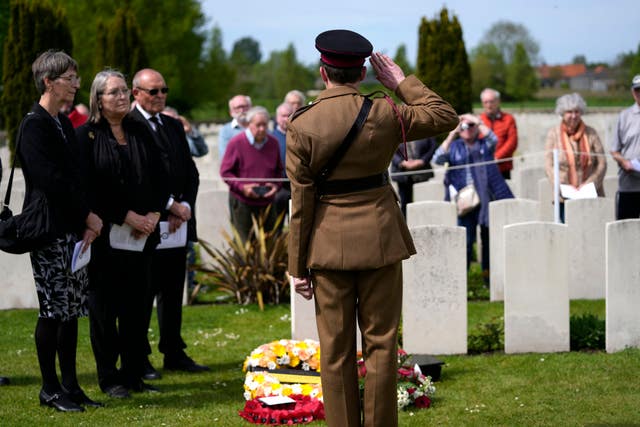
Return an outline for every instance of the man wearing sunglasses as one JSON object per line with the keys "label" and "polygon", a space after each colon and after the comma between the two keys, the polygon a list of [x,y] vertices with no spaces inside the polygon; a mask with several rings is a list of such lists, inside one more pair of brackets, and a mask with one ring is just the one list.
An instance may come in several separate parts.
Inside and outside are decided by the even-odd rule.
{"label": "man wearing sunglasses", "polygon": [[635,103],[620,113],[611,148],[611,154],[619,166],[618,175],[619,179],[618,190],[616,198],[616,216],[618,220],[639,218],[640,214],[640,73],[632,78],[631,93]]}
{"label": "man wearing sunglasses", "polygon": [[[174,232],[184,224],[187,228],[187,241],[197,241],[194,212],[199,182],[198,171],[192,159],[182,122],[162,113],[166,105],[167,94],[169,90],[162,75],[158,71],[151,69],[144,69],[137,72],[133,79],[132,85],[136,106],[130,114],[133,119],[145,124],[150,130],[156,144],[160,147],[163,163],[168,175],[169,198],[165,210],[161,214],[160,221],[168,221],[169,232]],[[152,272],[151,295],[145,308],[148,328],[153,308],[153,298],[157,297],[158,319],[160,336],[159,349],[164,355],[164,370],[178,370],[190,372],[209,371],[208,367],[195,363],[184,351],[186,345],[181,336],[182,304],[186,271],[186,240],[184,246],[166,249],[155,249],[152,262]],[[149,380],[160,378],[159,374],[147,359],[143,378]],[[151,348],[147,343],[147,353],[151,354]]]}

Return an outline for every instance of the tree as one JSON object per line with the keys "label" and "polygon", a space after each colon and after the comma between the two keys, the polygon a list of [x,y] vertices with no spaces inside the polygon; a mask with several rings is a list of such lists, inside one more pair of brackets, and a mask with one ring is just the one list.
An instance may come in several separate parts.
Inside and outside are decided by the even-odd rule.
{"label": "tree", "polygon": [[502,53],[494,44],[481,44],[472,50],[470,57],[472,78],[472,90],[474,94],[478,96],[483,89],[489,87],[498,91],[504,93],[505,89],[506,73],[506,67]]}
{"label": "tree", "polygon": [[538,80],[534,69],[531,65],[524,45],[520,43],[516,43],[512,62],[508,65],[507,72],[506,91],[513,99],[522,101],[523,100],[531,99],[538,89]]}
{"label": "tree", "polygon": [[584,55],[577,55],[573,57],[572,62],[574,64],[582,64],[586,65],[587,63],[586,56]]}
{"label": "tree", "polygon": [[393,58],[394,62],[408,75],[414,72],[413,68],[409,62],[407,57],[406,46],[402,43],[397,49],[394,57]]}
{"label": "tree", "polygon": [[462,29],[456,16],[450,19],[446,8],[442,8],[439,19],[429,20],[423,17],[419,30],[418,55],[416,73],[419,78],[451,104],[458,113],[465,113],[472,110],[471,79],[471,72],[462,35]]}
{"label": "tree", "polygon": [[480,44],[494,44],[501,52],[506,63],[512,62],[516,44],[522,44],[532,64],[537,64],[539,61],[538,55],[539,53],[539,46],[537,41],[533,39],[526,27],[521,24],[514,23],[506,20],[502,20],[495,23],[484,35]]}
{"label": "tree", "polygon": [[40,96],[34,85],[31,69],[31,65],[38,55],[49,49],[64,50],[68,55],[72,53],[72,44],[70,31],[65,16],[60,8],[55,9],[47,2],[33,2],[18,0],[11,3],[9,28],[4,48],[3,69],[3,88],[1,107],[9,137],[9,146],[13,157],[17,129],[22,119],[29,110],[33,102],[37,100]]}
{"label": "tree", "polygon": [[636,52],[632,60],[630,70],[630,75],[628,81],[630,81],[633,76],[640,74],[640,44],[639,44]]}
{"label": "tree", "polygon": [[207,83],[206,90],[209,98],[209,102],[219,109],[226,111],[227,100],[232,96],[232,90],[235,80],[235,72],[231,67],[228,61],[226,52],[224,50],[222,32],[218,26],[214,26],[211,31],[204,62],[204,75]]}
{"label": "tree", "polygon": [[[10,0],[0,0],[0,59],[4,58],[3,57],[4,45],[5,38],[6,38],[9,25],[10,11]],[[0,67],[0,83],[2,80],[3,75],[2,71],[2,67]],[[1,93],[1,87],[0,90]]]}
{"label": "tree", "polygon": [[262,55],[260,51],[259,42],[249,37],[245,37],[236,41],[233,46],[230,59],[232,63],[242,66],[246,65],[251,66],[260,62]]}
{"label": "tree", "polygon": [[149,66],[149,62],[147,58],[143,40],[142,41],[141,32],[134,15],[128,9],[118,9],[113,20],[108,27],[104,28],[98,34],[97,52],[101,53],[101,55],[96,55],[96,69],[100,70],[107,66],[118,70],[124,74],[127,78],[132,78],[136,71]]}
{"label": "tree", "polygon": [[255,88],[258,95],[262,98],[283,99],[286,93],[293,89],[305,90],[311,88],[316,75],[298,61],[294,45],[290,43],[285,51],[272,51],[268,61],[254,68],[254,73],[255,81],[261,81],[260,86]]}

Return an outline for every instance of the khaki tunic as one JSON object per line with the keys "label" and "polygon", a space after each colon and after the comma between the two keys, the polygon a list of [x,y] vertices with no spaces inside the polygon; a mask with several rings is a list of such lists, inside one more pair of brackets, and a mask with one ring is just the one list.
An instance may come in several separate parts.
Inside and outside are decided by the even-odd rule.
{"label": "khaki tunic", "polygon": [[[296,277],[306,277],[308,269],[345,270],[362,270],[380,268],[407,258],[416,252],[414,246],[391,185],[364,191],[317,198],[314,180],[346,136],[360,110],[363,99],[356,89],[344,85],[324,90],[313,104],[296,113],[288,125],[286,164],[287,174],[291,182],[292,204],[289,238],[289,273]],[[386,171],[395,152],[402,140],[401,128],[396,113],[384,98],[376,98],[364,126],[345,155],[330,176],[328,180],[359,178]],[[413,76],[409,76],[396,88],[396,95],[406,104],[397,106],[404,123],[407,141],[430,137],[450,130],[458,124],[458,117],[450,105]]]}

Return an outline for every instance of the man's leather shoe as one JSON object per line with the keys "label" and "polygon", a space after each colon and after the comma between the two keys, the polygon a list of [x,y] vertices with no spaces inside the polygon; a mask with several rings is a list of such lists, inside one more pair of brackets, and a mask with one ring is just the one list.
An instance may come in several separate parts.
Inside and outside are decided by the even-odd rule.
{"label": "man's leather shoe", "polygon": [[143,373],[142,378],[145,380],[156,380],[161,378],[161,374],[155,369],[148,359],[146,359],[146,360],[143,367]]}
{"label": "man's leather shoe", "polygon": [[79,405],[84,406],[99,407],[103,407],[104,405],[103,403],[90,399],[84,392],[80,387],[76,389],[71,391],[67,391],[64,386],[62,388],[64,392],[69,398],[70,400]]}
{"label": "man's leather shoe", "polygon": [[141,380],[140,381],[131,385],[130,385],[129,389],[132,391],[136,392],[140,392],[161,393],[160,389],[152,385],[146,383]]}
{"label": "man's leather shoe", "polygon": [[51,395],[47,394],[44,390],[41,390],[39,396],[41,406],[48,406],[54,408],[59,411],[64,412],[82,412],[86,410],[83,407],[75,403],[68,398],[62,391],[55,393]]}
{"label": "man's leather shoe", "polygon": [[5,385],[9,385],[10,383],[10,382],[9,378],[5,377],[0,377],[0,386]]}
{"label": "man's leather shoe", "polygon": [[114,384],[103,388],[103,392],[109,396],[113,398],[124,399],[130,397],[130,394],[126,388],[122,385],[118,384]]}
{"label": "man's leather shoe", "polygon": [[201,372],[210,371],[210,368],[207,366],[198,364],[188,356],[184,355],[182,357],[176,358],[165,358],[164,363],[164,370],[174,370],[194,373]]}

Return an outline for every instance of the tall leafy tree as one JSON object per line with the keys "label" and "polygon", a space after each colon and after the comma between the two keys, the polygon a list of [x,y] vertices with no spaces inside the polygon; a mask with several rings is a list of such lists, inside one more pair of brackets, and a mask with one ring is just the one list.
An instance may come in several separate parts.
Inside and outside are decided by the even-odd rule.
{"label": "tall leafy tree", "polygon": [[273,51],[266,62],[255,68],[255,80],[261,82],[260,86],[256,88],[257,93],[261,98],[283,99],[285,94],[292,89],[305,90],[312,87],[316,76],[307,68],[298,62],[296,52],[293,44],[289,44],[285,50],[281,51]]}
{"label": "tall leafy tree", "polygon": [[66,17],[60,8],[53,8],[49,2],[33,2],[21,0],[17,0],[11,3],[11,17],[4,48],[3,69],[3,88],[2,99],[0,103],[9,135],[10,149],[13,156],[17,128],[24,115],[28,112],[33,102],[39,98],[39,94],[35,88],[31,71],[31,65],[38,55],[49,49],[63,50],[69,54],[72,54],[72,40]]}
{"label": "tall leafy tree", "polygon": [[513,58],[507,69],[506,91],[514,100],[524,100],[531,99],[538,89],[538,80],[535,71],[530,62],[525,46],[520,43],[516,43],[514,51]]}
{"label": "tall leafy tree", "polygon": [[506,66],[501,52],[494,44],[481,44],[472,50],[470,57],[472,76],[472,91],[474,96],[478,96],[483,89],[489,87],[504,93],[505,89],[506,73]]}
{"label": "tall leafy tree", "polygon": [[406,45],[401,44],[397,49],[395,54],[393,58],[394,62],[408,75],[413,73],[414,71],[407,57]]}
{"label": "tall leafy tree", "polygon": [[471,71],[462,35],[462,29],[456,16],[449,17],[448,9],[442,8],[439,18],[431,20],[423,17],[419,29],[418,55],[416,73],[419,78],[445,99],[451,103],[458,113],[470,112],[472,108],[471,79]]}
{"label": "tall leafy tree", "polygon": [[221,30],[218,26],[214,26],[211,31],[208,43],[208,48],[205,54],[205,58],[203,67],[204,73],[204,79],[207,84],[205,89],[208,95],[208,103],[223,111],[227,111],[227,101],[232,95],[232,90],[235,80],[235,72],[230,65],[225,51],[223,47],[223,38]]}
{"label": "tall leafy tree", "polygon": [[254,75],[254,68],[259,66],[262,55],[260,51],[259,42],[250,37],[245,37],[234,42],[230,58],[230,62],[236,74],[236,81],[234,87],[234,93],[253,93],[259,86]]}
{"label": "tall leafy tree", "polygon": [[500,50],[506,63],[511,63],[513,59],[516,44],[522,44],[531,62],[536,65],[539,61],[539,47],[538,43],[530,34],[528,30],[524,25],[504,20],[502,20],[493,24],[490,28],[484,35],[480,44],[493,44]]}
{"label": "tall leafy tree", "polygon": [[640,44],[639,44],[636,52],[635,53],[631,62],[630,75],[629,79],[626,81],[630,81],[633,76],[640,74]]}
{"label": "tall leafy tree", "polygon": [[[3,58],[4,47],[4,43],[7,33],[9,25],[10,9],[10,0],[0,0],[0,59]],[[2,80],[3,72],[0,66],[0,83]]]}

